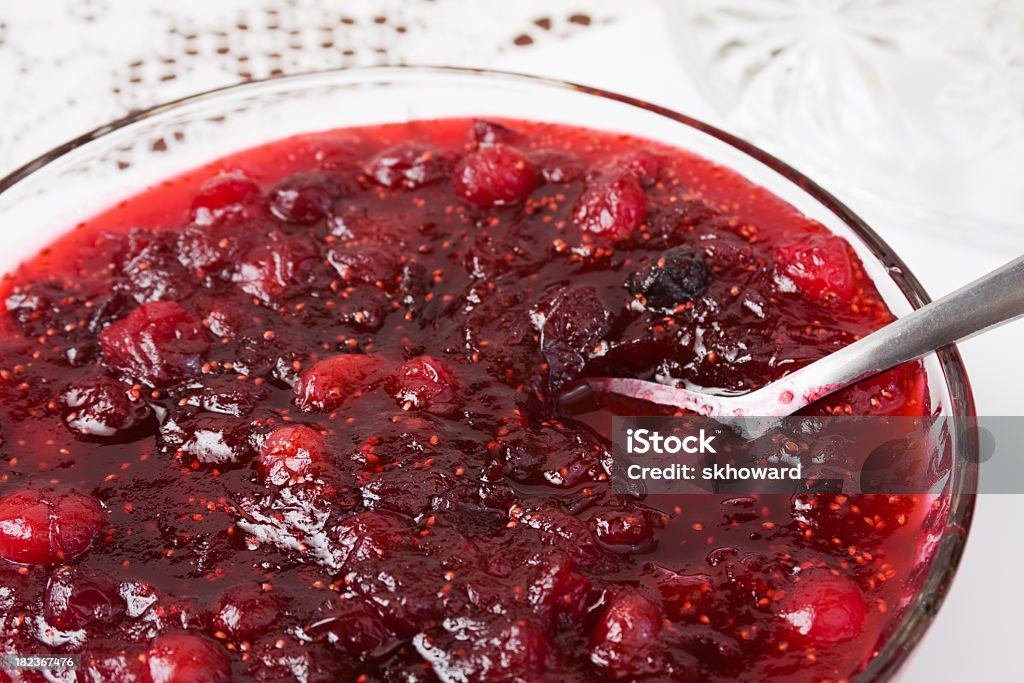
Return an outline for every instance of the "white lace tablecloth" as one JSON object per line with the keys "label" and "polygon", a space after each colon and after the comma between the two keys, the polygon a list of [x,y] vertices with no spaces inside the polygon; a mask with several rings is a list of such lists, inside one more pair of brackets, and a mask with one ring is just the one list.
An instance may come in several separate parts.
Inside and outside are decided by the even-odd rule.
{"label": "white lace tablecloth", "polygon": [[[279,74],[351,66],[404,63],[459,65],[497,65],[508,53],[557,45],[619,18],[628,5],[614,0],[483,2],[476,0],[215,0],[48,0],[44,2],[0,1],[0,157],[0,172],[10,169],[69,138],[133,111],[208,89]],[[651,4],[649,0],[631,0],[628,11],[646,10]]]}
{"label": "white lace tablecloth", "polygon": [[[0,175],[70,138],[132,111],[203,90],[270,75],[345,66],[403,62],[504,68],[565,78],[633,95],[715,122],[724,121],[701,96],[680,65],[673,43],[687,36],[669,33],[665,16],[655,0],[622,0],[482,2],[475,0],[289,0],[51,0],[44,2],[0,1]],[[903,676],[908,681],[1021,680],[1015,656],[1024,594],[1019,588],[1019,567],[1024,566],[1024,545],[1009,527],[1019,518],[1024,496],[982,496],[964,562],[946,606]],[[1010,258],[1012,254],[902,226],[896,218],[846,197],[900,253],[934,296],[946,293]],[[1024,415],[1024,399],[1018,389],[1024,382],[1020,351],[1024,346],[1024,324],[1018,323],[961,345],[982,415]],[[841,178],[830,189],[844,196]]]}

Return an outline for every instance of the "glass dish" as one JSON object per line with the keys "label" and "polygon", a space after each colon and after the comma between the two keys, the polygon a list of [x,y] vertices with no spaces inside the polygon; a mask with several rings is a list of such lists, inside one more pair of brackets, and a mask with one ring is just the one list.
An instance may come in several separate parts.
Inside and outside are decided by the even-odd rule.
{"label": "glass dish", "polygon": [[[82,219],[166,178],[222,156],[289,135],[345,126],[440,117],[491,116],[537,119],[635,134],[684,148],[729,167],[771,191],[851,242],[890,308],[899,316],[928,302],[928,295],[896,254],[863,221],[810,179],[746,142],[689,117],[633,99],[567,83],[506,73],[431,67],[386,67],[313,73],[246,84],[189,97],[119,120],[59,147],[0,181],[0,271],[7,272]],[[905,598],[861,678],[886,681],[896,673],[933,619],[950,585],[967,537],[977,485],[976,444],[956,428],[943,445],[946,455],[953,455],[945,486],[922,543],[918,574],[908,580]],[[956,349],[945,349],[925,359],[933,401],[939,413],[964,418],[974,415],[974,405],[964,368]]]}
{"label": "glass dish", "polygon": [[672,41],[687,74],[727,126],[813,174],[870,215],[885,216],[894,226],[976,245],[1020,248],[1024,242],[1016,220],[1024,206],[1018,180],[1024,172],[1024,110],[1019,106],[1024,89],[1024,4],[1010,0],[864,0],[856,2],[823,2],[819,0],[683,0],[663,4],[671,35],[684,37]]}

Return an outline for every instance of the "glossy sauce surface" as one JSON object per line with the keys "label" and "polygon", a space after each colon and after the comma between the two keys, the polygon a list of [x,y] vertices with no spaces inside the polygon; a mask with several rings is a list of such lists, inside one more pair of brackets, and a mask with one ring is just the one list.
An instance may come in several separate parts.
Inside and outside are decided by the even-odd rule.
{"label": "glossy sauce surface", "polygon": [[[628,497],[611,492],[608,444],[587,425],[559,412],[558,391],[581,374],[680,378],[696,386],[746,392],[839,348],[892,319],[849,246],[760,187],[695,155],[626,136],[536,122],[443,120],[335,131],[289,139],[237,154],[157,186],[82,224],[2,282],[6,309],[0,336],[0,623],[7,653],[82,652],[84,680],[427,681],[502,680],[843,680],[873,655],[898,606],[917,555],[925,504],[907,496]],[[923,415],[930,411],[923,370],[911,363],[813,405],[810,414]]]}

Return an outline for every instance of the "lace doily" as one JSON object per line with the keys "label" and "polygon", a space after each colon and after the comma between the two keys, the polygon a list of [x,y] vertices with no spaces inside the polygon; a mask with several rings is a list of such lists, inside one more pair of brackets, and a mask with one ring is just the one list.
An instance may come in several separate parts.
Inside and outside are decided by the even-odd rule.
{"label": "lace doily", "polygon": [[215,87],[282,74],[337,67],[409,63],[488,66],[510,51],[534,49],[615,20],[628,4],[613,0],[486,2],[475,0],[226,0],[131,0],[53,0],[43,3],[9,2],[0,21],[0,114],[0,173],[7,172],[70,138],[136,110]]}

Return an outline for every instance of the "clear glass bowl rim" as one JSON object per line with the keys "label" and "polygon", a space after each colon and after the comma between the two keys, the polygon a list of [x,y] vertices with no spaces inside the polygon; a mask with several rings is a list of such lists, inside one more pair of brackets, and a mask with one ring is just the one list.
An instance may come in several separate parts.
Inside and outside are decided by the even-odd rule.
{"label": "clear glass bowl rim", "polygon": [[[277,76],[220,87],[160,104],[131,114],[94,129],[54,148],[14,170],[0,180],[0,195],[64,155],[134,123],[174,112],[181,107],[195,103],[212,101],[267,84],[338,75],[350,80],[365,75],[366,82],[385,83],[389,75],[406,77],[441,78],[451,76],[496,79],[527,85],[564,89],[642,109],[693,129],[728,145],[759,162],[796,185],[838,218],[860,239],[876,260],[886,268],[892,281],[914,309],[932,301],[923,286],[889,245],[851,209],[814,181],[776,157],[741,138],[685,114],[635,98],[593,87],[546,77],[500,70],[430,65],[396,65],[322,70]],[[857,679],[872,681],[888,680],[898,672],[924,634],[942,604],[956,571],[965,545],[973,514],[977,487],[977,471],[968,463],[977,462],[977,443],[969,437],[956,455],[947,519],[932,564],[904,618]],[[944,379],[953,415],[962,421],[976,414],[975,405],[963,361],[955,346],[936,351]]]}

